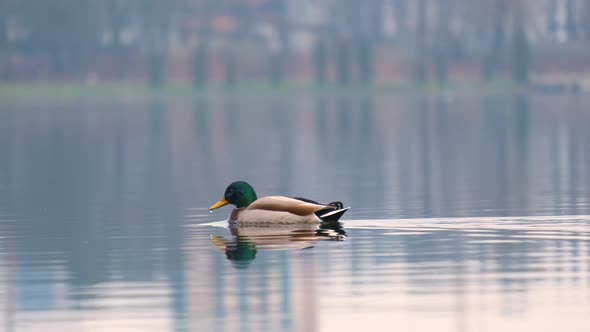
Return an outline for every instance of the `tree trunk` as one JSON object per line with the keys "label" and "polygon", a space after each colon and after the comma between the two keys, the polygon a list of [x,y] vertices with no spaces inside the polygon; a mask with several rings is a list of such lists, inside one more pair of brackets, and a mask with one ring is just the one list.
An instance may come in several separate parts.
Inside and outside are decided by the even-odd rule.
{"label": "tree trunk", "polygon": [[167,37],[169,24],[168,19],[169,19],[167,11],[171,9],[156,0],[145,1],[143,9],[145,37],[145,41],[148,51],[148,82],[151,87],[157,89],[163,85],[165,78],[165,72],[164,68],[166,60],[168,41]]}
{"label": "tree trunk", "polygon": [[513,35],[512,64],[512,75],[515,82],[525,84],[529,82],[530,60],[530,53],[528,41],[524,27],[522,23],[520,22],[515,24]]}
{"label": "tree trunk", "polygon": [[369,17],[369,35],[373,41],[376,40],[378,41],[383,39],[383,35],[384,17],[383,12],[384,4],[384,0],[372,0],[370,3],[371,5],[369,9],[370,10]]}
{"label": "tree trunk", "polygon": [[286,0],[278,0],[279,11],[278,26],[279,49],[277,53],[271,55],[271,80],[274,85],[280,85],[285,78],[285,64],[288,63],[287,59],[290,53],[289,36],[290,36],[288,14]]}
{"label": "tree trunk", "polygon": [[547,7],[546,13],[547,31],[551,40],[556,40],[557,38],[557,32],[558,28],[557,23],[557,0],[549,0]]}
{"label": "tree trunk", "polygon": [[234,48],[229,46],[226,50],[224,57],[224,83],[226,88],[230,90],[234,88],[237,82],[238,63],[238,59]]}
{"label": "tree trunk", "polygon": [[482,72],[484,80],[488,81],[492,79],[495,73],[502,67],[505,50],[506,38],[505,26],[507,15],[507,4],[502,0],[496,0],[496,6],[494,16],[494,24],[491,45],[490,49],[484,60],[482,67]]}
{"label": "tree trunk", "polygon": [[575,5],[575,0],[566,0],[566,29],[568,40],[572,41],[578,39],[578,32],[577,19],[575,14],[576,10]]}
{"label": "tree trunk", "polygon": [[338,46],[336,54],[336,64],[337,76],[339,84],[344,85],[348,84],[350,80],[349,67],[350,58],[349,53],[349,48],[346,42],[342,41]]}
{"label": "tree trunk", "polygon": [[326,80],[326,73],[327,57],[326,42],[322,39],[318,39],[315,46],[314,53],[314,60],[315,80],[318,85],[323,85]]}
{"label": "tree trunk", "polygon": [[418,84],[424,84],[428,79],[428,71],[427,38],[427,16],[428,4],[427,0],[418,0],[418,19],[417,21],[418,23],[416,35],[416,50],[415,77]]}
{"label": "tree trunk", "polygon": [[192,56],[192,78],[193,86],[197,89],[202,89],[206,87],[208,79],[208,53],[206,45],[203,43],[197,47]]}
{"label": "tree trunk", "polygon": [[271,83],[275,86],[278,86],[283,80],[284,79],[283,74],[283,61],[284,53],[280,52],[275,54],[271,54],[270,65],[270,79]]}
{"label": "tree trunk", "polygon": [[434,54],[434,62],[437,80],[441,83],[446,83],[448,76],[449,44],[450,44],[450,22],[453,3],[449,0],[444,4],[439,3],[437,14],[438,14],[437,21],[437,31],[436,33],[437,37],[435,41]]}
{"label": "tree trunk", "polygon": [[149,55],[148,62],[148,74],[149,83],[150,87],[154,89],[158,89],[162,87],[164,79],[164,72],[165,56],[161,52],[156,52]]}
{"label": "tree trunk", "polygon": [[372,44],[368,38],[361,38],[359,42],[358,49],[358,55],[359,75],[360,81],[364,84],[370,84],[372,80],[373,72],[373,59]]}
{"label": "tree trunk", "polygon": [[397,40],[404,44],[408,37],[408,0],[392,0],[394,1],[393,5],[395,22],[396,26],[395,27]]}

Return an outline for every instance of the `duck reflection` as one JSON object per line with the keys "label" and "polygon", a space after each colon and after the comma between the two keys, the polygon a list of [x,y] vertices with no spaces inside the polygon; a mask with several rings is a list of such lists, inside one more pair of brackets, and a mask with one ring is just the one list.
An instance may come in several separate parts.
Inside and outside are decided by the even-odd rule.
{"label": "duck reflection", "polygon": [[276,226],[262,226],[258,225],[247,226],[231,222],[228,228],[232,237],[227,238],[220,236],[211,236],[211,242],[213,247],[225,253],[227,259],[230,260],[235,268],[247,268],[251,262],[255,259],[259,249],[266,250],[294,250],[312,248],[316,242],[322,240],[343,241],[347,236],[341,222],[336,221],[330,221],[317,224],[280,225]]}

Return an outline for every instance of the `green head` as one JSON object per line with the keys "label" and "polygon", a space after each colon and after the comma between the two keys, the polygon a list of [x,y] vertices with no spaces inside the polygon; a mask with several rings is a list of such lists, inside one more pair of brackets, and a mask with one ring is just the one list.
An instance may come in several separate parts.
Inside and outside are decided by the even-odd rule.
{"label": "green head", "polygon": [[246,182],[242,181],[236,181],[229,185],[226,189],[223,198],[214,205],[210,207],[210,210],[214,210],[223,206],[230,204],[234,205],[238,208],[242,208],[246,207],[256,200],[257,196],[254,190],[251,185]]}

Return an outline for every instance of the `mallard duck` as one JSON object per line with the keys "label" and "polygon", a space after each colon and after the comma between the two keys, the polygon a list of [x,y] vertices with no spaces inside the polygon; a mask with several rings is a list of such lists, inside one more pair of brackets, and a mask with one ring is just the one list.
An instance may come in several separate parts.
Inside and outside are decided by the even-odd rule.
{"label": "mallard duck", "polygon": [[318,223],[320,222],[337,221],[349,208],[344,208],[341,202],[334,202],[327,204],[322,204],[315,201],[298,197],[273,196],[269,196],[258,198],[252,186],[246,182],[242,181],[236,181],[229,185],[225,191],[224,197],[215,204],[209,208],[211,211],[229,204],[237,206],[230,214],[229,221],[244,224],[259,224],[263,223],[284,224]]}

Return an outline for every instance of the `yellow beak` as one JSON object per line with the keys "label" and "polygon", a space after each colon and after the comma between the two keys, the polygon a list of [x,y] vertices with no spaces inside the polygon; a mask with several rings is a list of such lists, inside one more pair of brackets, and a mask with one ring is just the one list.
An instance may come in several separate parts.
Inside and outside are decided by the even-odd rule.
{"label": "yellow beak", "polygon": [[230,203],[223,198],[216,203],[210,207],[210,209],[211,211],[217,209],[226,205]]}

